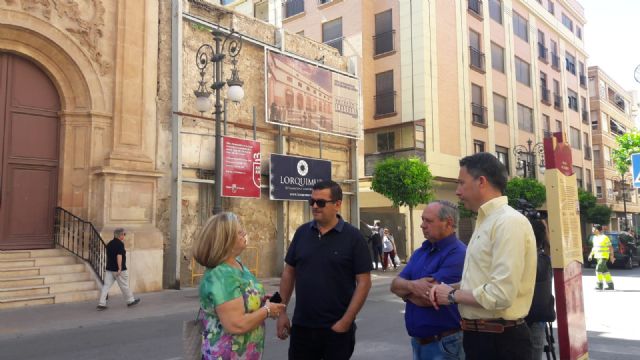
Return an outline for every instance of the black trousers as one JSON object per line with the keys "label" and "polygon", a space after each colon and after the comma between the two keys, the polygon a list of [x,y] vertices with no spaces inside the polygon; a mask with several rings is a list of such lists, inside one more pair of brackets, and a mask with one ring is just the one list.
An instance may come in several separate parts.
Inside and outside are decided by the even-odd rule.
{"label": "black trousers", "polygon": [[321,329],[302,327],[294,324],[291,329],[289,350],[288,355],[289,360],[349,360],[354,352],[356,327],[354,323],[350,330],[345,333],[337,333],[328,328]]}
{"label": "black trousers", "polygon": [[375,269],[378,269],[378,261],[382,264],[384,260],[383,259],[382,254],[383,256],[383,250],[381,245],[373,245],[371,246],[372,250],[372,258],[375,263]]}
{"label": "black trousers", "polygon": [[471,331],[464,331],[463,340],[463,344],[465,355],[467,360],[483,360],[487,359],[498,360],[532,360],[532,345],[530,332],[526,323],[513,327],[507,327],[503,333],[491,333]]}

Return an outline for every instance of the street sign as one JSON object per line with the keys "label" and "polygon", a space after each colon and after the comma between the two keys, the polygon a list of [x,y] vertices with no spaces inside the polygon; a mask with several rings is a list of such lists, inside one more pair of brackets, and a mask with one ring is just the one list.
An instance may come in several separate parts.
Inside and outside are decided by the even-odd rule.
{"label": "street sign", "polygon": [[634,188],[640,188],[640,153],[636,153],[631,155],[632,163],[633,185]]}

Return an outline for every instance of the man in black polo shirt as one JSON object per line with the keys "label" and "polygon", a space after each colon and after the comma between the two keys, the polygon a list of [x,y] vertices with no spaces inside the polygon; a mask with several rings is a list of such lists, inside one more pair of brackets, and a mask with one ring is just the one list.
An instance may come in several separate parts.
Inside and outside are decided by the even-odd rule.
{"label": "man in black polo shirt", "polygon": [[126,253],[125,246],[123,241],[126,235],[125,229],[119,228],[114,231],[114,238],[106,245],[107,259],[106,269],[104,277],[104,281],[97,310],[100,311],[107,309],[106,303],[108,293],[115,280],[117,282],[128,306],[133,306],[139,303],[140,299],[134,297],[129,287],[128,272],[126,266]]}
{"label": "man in black polo shirt", "polygon": [[354,321],[365,301],[371,286],[371,277],[372,263],[367,244],[358,229],[347,223],[339,215],[342,199],[342,189],[333,180],[318,182],[313,188],[310,203],[314,220],[299,227],[296,232],[287,253],[280,286],[280,293],[285,304],[289,302],[295,285],[296,301],[292,328],[287,313],[282,311],[277,324],[278,337],[285,340],[290,333],[289,360],[310,359],[341,360],[350,358],[354,350],[356,327]]}

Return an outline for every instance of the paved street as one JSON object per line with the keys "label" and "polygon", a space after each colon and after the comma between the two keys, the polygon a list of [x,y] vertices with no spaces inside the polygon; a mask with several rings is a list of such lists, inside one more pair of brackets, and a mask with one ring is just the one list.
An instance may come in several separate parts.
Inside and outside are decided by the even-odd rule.
{"label": "paved street", "polygon": [[[43,306],[17,310],[0,311],[0,359],[118,359],[180,359],[182,321],[194,317],[197,306],[197,296],[194,288],[180,291],[166,291],[158,293],[142,294],[142,303],[136,308],[126,308],[121,298],[112,299],[109,310],[96,313],[94,302]],[[636,359],[640,353],[640,332],[636,330],[638,317],[637,310],[640,303],[640,267],[631,271],[614,269],[613,274],[617,290],[613,292],[597,292],[593,290],[594,278],[592,269],[587,269],[584,277],[585,295],[591,359],[601,360],[618,359],[625,360]],[[354,359],[409,359],[411,352],[402,317],[403,303],[388,292],[388,286],[394,273],[384,273],[376,272],[371,293],[358,321],[358,341]],[[285,360],[287,343],[275,339],[275,323],[271,320],[268,325],[265,360]],[[267,289],[272,290],[277,283],[277,279],[267,279]]]}

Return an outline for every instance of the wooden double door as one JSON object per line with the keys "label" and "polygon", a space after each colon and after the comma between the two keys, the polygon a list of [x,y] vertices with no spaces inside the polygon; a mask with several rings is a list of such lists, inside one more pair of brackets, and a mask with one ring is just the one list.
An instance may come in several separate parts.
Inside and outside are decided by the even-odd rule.
{"label": "wooden double door", "polygon": [[60,123],[59,119],[60,99],[57,91],[51,80],[38,66],[26,59],[13,54],[0,51],[0,250],[49,248],[53,246],[53,226],[58,193],[58,176],[60,145]]}

